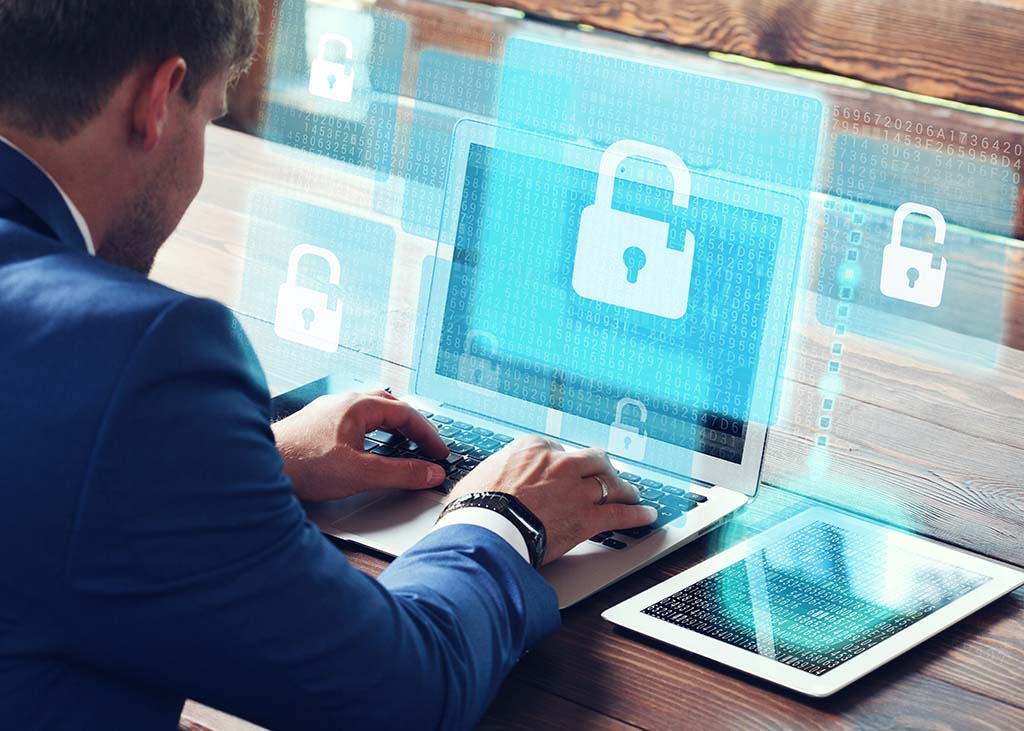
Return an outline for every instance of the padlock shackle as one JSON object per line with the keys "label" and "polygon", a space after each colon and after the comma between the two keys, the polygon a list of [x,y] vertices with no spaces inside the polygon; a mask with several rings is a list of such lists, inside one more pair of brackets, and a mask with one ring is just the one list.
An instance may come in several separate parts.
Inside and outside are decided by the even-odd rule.
{"label": "padlock shackle", "polygon": [[498,340],[496,336],[487,331],[472,329],[467,333],[464,345],[464,354],[471,354],[471,349],[473,341],[478,338],[487,341],[492,355],[498,356]]}
{"label": "padlock shackle", "polygon": [[346,37],[339,34],[331,33],[326,33],[321,36],[318,48],[318,58],[322,60],[326,60],[326,56],[327,48],[330,43],[338,43],[344,46],[346,53],[346,60],[351,62],[354,58],[354,54],[352,42]]}
{"label": "padlock shackle", "polygon": [[302,258],[306,256],[313,256],[326,262],[329,267],[329,283],[336,286],[340,285],[341,275],[341,268],[340,263],[335,255],[327,249],[307,244],[301,244],[292,251],[289,260],[287,280],[290,284],[297,284],[298,268]]}
{"label": "padlock shackle", "polygon": [[901,245],[905,219],[912,214],[921,214],[931,219],[935,226],[934,244],[943,246],[946,234],[946,223],[942,214],[936,209],[931,206],[910,202],[903,204],[897,209],[894,218],[890,244],[897,246]]}
{"label": "padlock shackle", "polygon": [[602,155],[596,197],[596,205],[607,208],[612,208],[614,189],[618,176],[618,168],[626,160],[632,157],[645,158],[666,166],[673,177],[673,206],[687,208],[689,203],[691,187],[691,175],[685,163],[674,151],[636,140],[626,139],[615,142],[609,146]]}
{"label": "padlock shackle", "polygon": [[629,406],[637,407],[641,415],[641,426],[646,426],[648,418],[648,411],[645,405],[638,400],[627,397],[619,401],[616,408],[615,424],[623,424],[622,420],[625,408]]}

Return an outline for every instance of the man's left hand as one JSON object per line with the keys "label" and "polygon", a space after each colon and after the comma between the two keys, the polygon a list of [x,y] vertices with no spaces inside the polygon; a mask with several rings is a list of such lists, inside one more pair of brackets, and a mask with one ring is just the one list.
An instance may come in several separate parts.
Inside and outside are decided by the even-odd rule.
{"label": "man's left hand", "polygon": [[378,429],[399,432],[418,444],[426,456],[437,459],[446,457],[449,451],[434,426],[415,409],[386,392],[322,396],[298,412],[274,424],[273,429],[279,450],[285,461],[285,474],[291,479],[298,497],[303,500],[318,501],[342,498],[368,491],[388,488],[425,489],[439,485],[445,478],[444,470],[438,465],[421,460],[387,457],[364,452],[364,436]]}

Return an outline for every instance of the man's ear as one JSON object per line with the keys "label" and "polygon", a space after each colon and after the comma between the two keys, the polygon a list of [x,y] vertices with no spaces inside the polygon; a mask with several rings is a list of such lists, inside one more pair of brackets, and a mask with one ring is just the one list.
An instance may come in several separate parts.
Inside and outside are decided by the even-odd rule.
{"label": "man's ear", "polygon": [[163,136],[168,117],[170,104],[175,95],[180,92],[187,72],[187,64],[182,57],[174,57],[165,60],[154,69],[145,73],[134,103],[132,124],[134,133],[143,143],[144,151],[149,152],[156,148]]}

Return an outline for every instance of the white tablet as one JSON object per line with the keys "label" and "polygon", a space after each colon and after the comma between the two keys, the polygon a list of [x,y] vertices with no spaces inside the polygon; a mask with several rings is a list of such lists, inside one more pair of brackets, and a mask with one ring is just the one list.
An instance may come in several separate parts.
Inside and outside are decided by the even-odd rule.
{"label": "white tablet", "polygon": [[812,508],[604,612],[604,618],[625,628],[709,658],[805,694],[821,697],[831,694],[1024,583],[1023,571],[969,553],[825,508]]}

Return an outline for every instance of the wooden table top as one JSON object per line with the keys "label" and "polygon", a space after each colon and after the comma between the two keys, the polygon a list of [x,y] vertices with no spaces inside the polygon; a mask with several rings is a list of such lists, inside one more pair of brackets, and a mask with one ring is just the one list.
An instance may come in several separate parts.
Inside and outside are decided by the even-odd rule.
{"label": "wooden table top", "polygon": [[[905,515],[909,528],[1016,563],[1023,564],[1024,495],[1019,470],[1024,461],[1024,352],[996,344],[997,360],[985,369],[964,369],[858,336],[846,340],[844,411],[835,415],[828,463],[809,476],[807,466],[814,442],[818,381],[827,368],[830,333],[814,319],[814,291],[800,292],[783,394],[783,416],[770,435],[759,498],[726,528],[687,546],[563,613],[563,627],[543,642],[515,668],[480,727],[485,728],[669,729],[674,728],[771,729],[1024,729],[1024,590],[998,601],[829,699],[810,700],[751,679],[696,657],[627,637],[599,617],[602,610],[799,509],[807,497],[827,500],[880,518]],[[252,218],[252,193],[263,190],[386,223],[397,231],[384,367],[385,376],[401,390],[408,383],[420,265],[435,245],[404,232],[398,222],[376,211],[395,180],[377,185],[336,165],[241,134],[215,128],[209,132],[207,178],[200,196],[159,258],[153,277],[177,288],[238,306]],[[191,702],[182,716],[182,728],[236,731],[253,727]],[[386,565],[382,558],[348,546],[345,551],[354,565],[375,575]],[[1016,287],[1018,273],[1009,263],[989,275]],[[287,374],[268,371],[274,392],[291,386]],[[308,184],[313,169],[320,184]]]}

